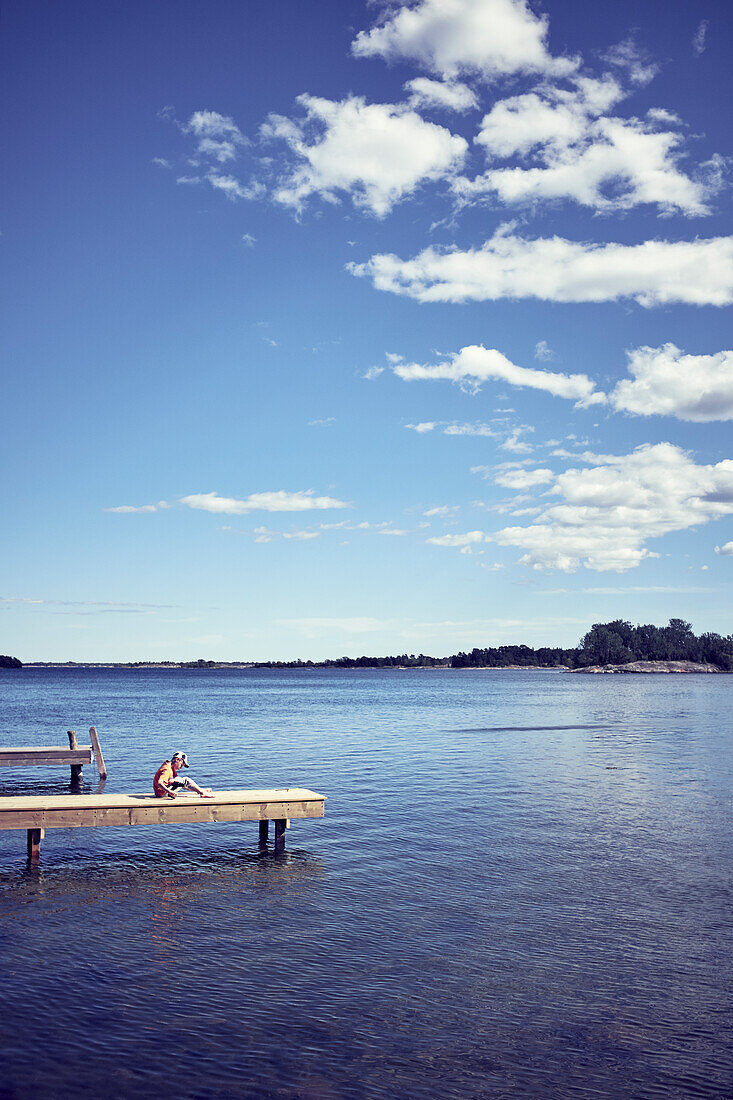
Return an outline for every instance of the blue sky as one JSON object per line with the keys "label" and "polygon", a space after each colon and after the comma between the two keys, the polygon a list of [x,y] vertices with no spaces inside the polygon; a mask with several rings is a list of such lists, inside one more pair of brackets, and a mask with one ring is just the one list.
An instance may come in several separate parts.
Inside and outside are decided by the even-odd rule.
{"label": "blue sky", "polygon": [[725,3],[601,4],[507,0],[422,0],[403,7],[351,2],[7,4],[2,31],[6,183],[0,216],[3,294],[2,458],[4,477],[0,650],[28,660],[262,659],[455,650],[511,642],[573,645],[592,623],[618,617],[658,623],[679,614],[700,630],[731,631],[727,597],[733,565],[733,391],[729,72],[731,12]]}

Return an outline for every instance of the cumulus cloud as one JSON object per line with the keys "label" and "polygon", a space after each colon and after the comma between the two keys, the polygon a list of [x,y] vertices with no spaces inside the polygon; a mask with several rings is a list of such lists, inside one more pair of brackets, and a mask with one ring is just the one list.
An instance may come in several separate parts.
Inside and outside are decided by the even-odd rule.
{"label": "cumulus cloud", "polygon": [[406,82],[405,89],[408,94],[408,102],[410,106],[420,109],[438,108],[461,113],[478,107],[478,100],[474,91],[464,83],[439,81],[423,77],[418,77]]}
{"label": "cumulus cloud", "polygon": [[421,434],[433,431],[436,426],[436,422],[421,422],[413,424],[406,424],[405,426],[409,429]]}
{"label": "cumulus cloud", "polygon": [[733,513],[733,461],[727,459],[714,465],[697,465],[687,453],[670,443],[646,444],[625,456],[596,456],[597,465],[584,469],[570,469],[556,477],[550,491],[562,500],[541,512],[530,526],[507,527],[491,536],[497,543],[525,549],[521,562],[535,569],[553,569],[571,572],[582,566],[597,571],[625,571],[656,555],[645,544],[674,531],[681,531]]}
{"label": "cumulus cloud", "polygon": [[486,537],[483,532],[477,530],[461,534],[449,534],[427,538],[426,542],[433,545],[445,547],[460,548],[483,542]]}
{"label": "cumulus cloud", "polygon": [[416,5],[402,5],[381,24],[358,34],[352,46],[353,55],[364,58],[379,57],[389,60],[414,60],[428,70],[451,79],[462,73],[475,74],[486,79],[516,73],[543,73],[564,76],[575,68],[576,62],[563,58],[553,58],[546,47],[547,19],[533,14],[525,0],[420,0]]}
{"label": "cumulus cloud", "polygon": [[729,556],[733,556],[733,541],[730,541],[721,546],[715,546],[715,553],[720,555]]}
{"label": "cumulus cloud", "polygon": [[506,470],[496,475],[495,479],[496,483],[504,487],[520,491],[548,484],[555,480],[555,475],[552,470],[545,468],[539,468],[534,470],[516,469]]}
{"label": "cumulus cloud", "polygon": [[563,302],[598,302],[631,299],[646,307],[675,302],[694,304],[724,305],[733,302],[733,236],[681,242],[648,240],[639,245],[603,244],[570,241],[560,237],[527,239],[514,234],[512,226],[503,226],[481,248],[468,250],[427,248],[411,260],[402,260],[394,254],[376,254],[367,263],[346,265],[355,276],[371,278],[376,288],[425,302],[456,302],[530,298]]}
{"label": "cumulus cloud", "polygon": [[201,510],[216,514],[246,514],[252,511],[284,512],[303,511],[349,507],[348,503],[327,496],[317,497],[312,490],[289,492],[280,490],[250,494],[246,499],[226,498],[214,492],[188,495],[180,499],[182,503],[194,509]]}
{"label": "cumulus cloud", "polygon": [[671,342],[659,348],[641,347],[628,353],[628,369],[633,378],[620,381],[609,397],[615,408],[639,415],[670,415],[686,421],[703,422],[733,419],[733,351],[723,351],[709,355],[692,355],[684,353]]}
{"label": "cumulus cloud", "polygon": [[557,396],[576,401],[576,405],[584,407],[593,404],[602,403],[606,400],[605,395],[595,390],[595,383],[584,374],[570,375],[517,366],[496,349],[488,349],[479,345],[468,345],[438,364],[398,363],[392,368],[395,374],[406,381],[443,379],[466,385],[475,390],[483,383],[489,381],[499,381],[522,387],[543,390]]}
{"label": "cumulus cloud", "polygon": [[208,110],[200,110],[193,113],[183,128],[185,132],[194,136],[197,141],[197,152],[201,157],[210,159],[222,164],[235,159],[238,152],[238,147],[246,144],[246,140],[233,120],[214,111]]}
{"label": "cumulus cloud", "polygon": [[615,78],[607,74],[601,79],[577,77],[572,90],[551,86],[496,102],[483,121],[475,142],[484,148],[489,159],[519,157],[521,162],[507,167],[493,165],[476,179],[457,178],[454,183],[455,192],[464,202],[493,196],[506,205],[567,198],[600,213],[627,209],[642,204],[656,205],[662,213],[680,212],[697,216],[710,213],[707,200],[721,184],[721,174],[714,164],[699,168],[695,179],[680,168],[683,138],[679,131],[663,128],[676,119],[667,112],[651,109],[644,120],[607,115],[606,111],[627,93]]}
{"label": "cumulus cloud", "polygon": [[453,173],[465,156],[467,145],[465,139],[436,124],[426,121],[408,107],[388,104],[368,104],[363,97],[350,96],[338,102],[304,94],[296,100],[306,113],[304,119],[296,120],[273,114],[262,128],[262,137],[284,140],[296,161],[274,190],[274,197],[277,202],[299,211],[311,195],[318,195],[327,202],[337,202],[339,192],[349,194],[356,206],[383,218],[400,199],[414,192],[421,183],[438,180]]}

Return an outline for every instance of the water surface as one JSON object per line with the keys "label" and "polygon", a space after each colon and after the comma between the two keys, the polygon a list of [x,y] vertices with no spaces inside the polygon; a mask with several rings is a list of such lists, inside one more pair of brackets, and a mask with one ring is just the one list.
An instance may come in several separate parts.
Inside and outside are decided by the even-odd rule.
{"label": "water surface", "polygon": [[[24,833],[0,831],[0,1041],[3,1097],[147,1096],[320,1098],[727,1097],[733,1095],[733,1010],[730,676],[589,677],[534,671],[362,670],[276,671],[26,670],[0,672],[0,741],[9,744],[63,743],[66,729],[97,725],[110,775],[106,790],[146,790],[159,763],[177,747],[188,751],[195,780],[216,787],[306,786],[328,795],[325,820],[293,822],[283,857],[258,851],[256,823],[47,831],[39,870],[26,867]],[[66,792],[67,769],[1,769],[1,793]],[[95,790],[93,768],[86,767],[86,790]]]}

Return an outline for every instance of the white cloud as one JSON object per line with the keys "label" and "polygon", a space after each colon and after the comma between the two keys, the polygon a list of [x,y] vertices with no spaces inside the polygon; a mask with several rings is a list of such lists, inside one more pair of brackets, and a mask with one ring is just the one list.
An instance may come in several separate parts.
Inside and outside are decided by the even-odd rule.
{"label": "white cloud", "polygon": [[693,39],[693,51],[696,56],[700,56],[704,52],[706,44],[706,35],[708,27],[708,20],[703,19],[698,26]]}
{"label": "white cloud", "polygon": [[444,429],[443,434],[451,436],[474,436],[492,438],[498,437],[499,433],[486,424],[478,422],[476,423],[455,423],[447,425]]}
{"label": "white cloud", "polygon": [[422,422],[415,424],[408,424],[404,426],[409,429],[421,434],[433,431],[436,426],[436,422]]}
{"label": "white cloud", "polygon": [[458,82],[453,83],[433,80],[425,77],[418,77],[406,82],[405,89],[409,94],[408,102],[410,106],[423,109],[438,108],[459,112],[464,112],[478,107],[478,101],[474,91],[465,84]]}
{"label": "white cloud", "polygon": [[463,547],[483,542],[485,538],[484,533],[480,531],[473,531],[462,534],[449,534],[431,537],[426,540],[427,543],[438,546],[456,548]]}
{"label": "white cloud", "polygon": [[504,487],[521,491],[527,489],[547,484],[555,480],[555,475],[552,470],[545,468],[540,468],[532,470],[516,469],[503,471],[495,476],[496,483]]}
{"label": "white cloud", "polygon": [[253,200],[262,197],[265,191],[264,185],[256,181],[251,181],[249,185],[244,185],[234,177],[230,175],[225,175],[213,170],[208,173],[206,178],[213,188],[222,192],[226,197],[232,201],[239,199]]}
{"label": "white cloud", "polygon": [[232,119],[210,110],[200,110],[191,115],[183,130],[197,138],[197,152],[201,157],[216,161],[221,164],[236,159],[238,147],[246,144],[246,140]]}
{"label": "white cloud", "polygon": [[733,541],[729,541],[723,545],[715,547],[715,553],[720,555],[729,556],[733,555]]}
{"label": "white cloud", "polygon": [[644,120],[606,115],[607,109],[628,93],[608,74],[601,79],[577,78],[573,91],[552,86],[497,102],[485,117],[475,143],[482,145],[491,159],[520,156],[524,162],[506,167],[491,166],[484,174],[472,180],[461,177],[454,181],[454,189],[463,202],[494,195],[505,205],[566,198],[599,212],[627,209],[640,204],[654,204],[664,213],[679,212],[697,216],[710,213],[706,199],[721,185],[719,166],[710,164],[693,179],[678,167],[683,137],[677,130],[662,129],[674,116],[653,108]]}
{"label": "white cloud", "polygon": [[733,419],[733,351],[723,351],[710,355],[687,355],[672,343],[657,348],[641,347],[628,353],[628,369],[633,378],[620,381],[609,397],[615,408],[641,415],[670,415],[686,421],[704,422]]}
{"label": "white cloud", "polygon": [[427,517],[443,517],[455,514],[458,510],[458,506],[436,506],[424,512],[423,515]]}
{"label": "white cloud", "polygon": [[256,241],[256,237],[249,233],[242,234],[242,241],[246,246],[250,248],[255,246]]}
{"label": "white cloud", "polygon": [[541,361],[550,361],[557,357],[553,351],[549,346],[545,340],[540,340],[535,346],[534,352],[535,358]]}
{"label": "white cloud", "polygon": [[637,45],[632,36],[606,50],[602,55],[603,60],[626,72],[630,80],[637,85],[643,85],[649,82],[657,74],[659,67],[656,63],[651,62],[646,52]]}
{"label": "white cloud", "polygon": [[520,437],[528,431],[533,431],[533,429],[525,427],[517,427],[511,431],[508,437],[500,446],[501,449],[514,453],[524,454],[531,453],[533,449],[527,442]]}
{"label": "white cloud", "polygon": [[404,261],[392,254],[376,254],[367,263],[346,265],[353,275],[371,277],[376,288],[427,302],[456,302],[530,298],[564,302],[598,302],[631,299],[646,307],[675,302],[694,304],[724,305],[733,302],[733,236],[681,242],[648,240],[639,245],[603,244],[570,241],[559,237],[526,239],[513,234],[511,226],[504,226],[480,248],[467,250],[427,248],[413,259]]}
{"label": "white cloud", "polygon": [[318,419],[308,421],[308,426],[323,427],[327,427],[334,423],[336,419],[334,416],[329,416],[329,417]]}
{"label": "white cloud", "polygon": [[313,490],[290,492],[280,490],[250,494],[246,499],[226,498],[214,492],[194,494],[181,498],[181,502],[192,508],[218,514],[246,514],[252,511],[286,512],[349,507],[348,503],[329,497],[316,497]]}
{"label": "white cloud", "polygon": [[680,448],[668,443],[642,446],[626,456],[595,456],[599,464],[587,469],[569,469],[555,479],[551,492],[561,497],[563,502],[546,508],[529,527],[508,527],[491,536],[498,544],[517,546],[527,551],[519,561],[536,569],[554,569],[570,572],[581,566],[598,571],[626,571],[647,558],[659,556],[647,548],[645,543],[675,531],[681,531],[733,513],[733,461],[726,460],[713,465],[698,465]]}
{"label": "white cloud", "polygon": [[406,381],[423,380],[447,380],[467,385],[476,391],[486,381],[499,381],[518,386],[542,390],[561,397],[575,401],[576,405],[584,407],[606,401],[605,395],[596,391],[594,382],[584,374],[570,375],[517,366],[496,349],[488,349],[479,345],[468,345],[438,364],[400,363],[393,367],[394,373]]}
{"label": "white cloud", "polygon": [[157,504],[151,504],[140,506],[123,505],[123,506],[110,507],[103,509],[105,512],[121,514],[146,513],[151,513],[156,512],[160,509],[168,506],[164,501]]}
{"label": "white cloud", "polygon": [[307,198],[314,194],[329,202],[338,202],[338,192],[348,193],[357,207],[366,209],[378,217],[384,217],[395,204],[424,182],[438,180],[452,174],[466,155],[467,143],[463,138],[438,125],[426,121],[408,107],[388,104],[367,104],[363,97],[350,96],[340,102],[303,94],[296,100],[305,112],[305,119],[298,121],[273,114],[262,128],[262,137],[284,140],[297,161],[274,190],[275,200],[300,212]]}
{"label": "white cloud", "polygon": [[378,366],[372,366],[362,375],[363,379],[372,381],[378,377],[384,372],[385,368]]}
{"label": "white cloud", "polygon": [[576,67],[569,59],[552,58],[546,47],[547,19],[533,14],[525,0],[419,0],[418,4],[401,6],[381,24],[357,35],[351,49],[356,57],[381,57],[387,60],[406,59],[416,61],[427,69],[451,79],[462,73],[473,73],[485,78],[522,72],[539,72],[565,75]]}

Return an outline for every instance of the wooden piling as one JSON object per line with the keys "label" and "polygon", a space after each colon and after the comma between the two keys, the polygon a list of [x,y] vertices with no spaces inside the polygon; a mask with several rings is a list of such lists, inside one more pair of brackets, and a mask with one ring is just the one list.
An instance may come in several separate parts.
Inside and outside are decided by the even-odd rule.
{"label": "wooden piling", "polygon": [[[72,764],[70,767],[72,785],[77,785],[81,783],[83,779],[83,765],[79,764]],[[75,730],[68,730],[67,734],[71,750],[78,750],[78,742]]]}
{"label": "wooden piling", "polygon": [[260,820],[259,825],[259,842],[260,846],[266,846],[269,838],[269,820]]}
{"label": "wooden piling", "polygon": [[32,862],[38,862],[40,858],[41,841],[44,837],[45,833],[43,828],[32,828],[27,830],[27,851],[28,859]]}
{"label": "wooden piling", "polygon": [[275,831],[274,848],[275,852],[280,852],[285,850],[285,832],[287,825],[287,819],[277,819],[275,822]]}

